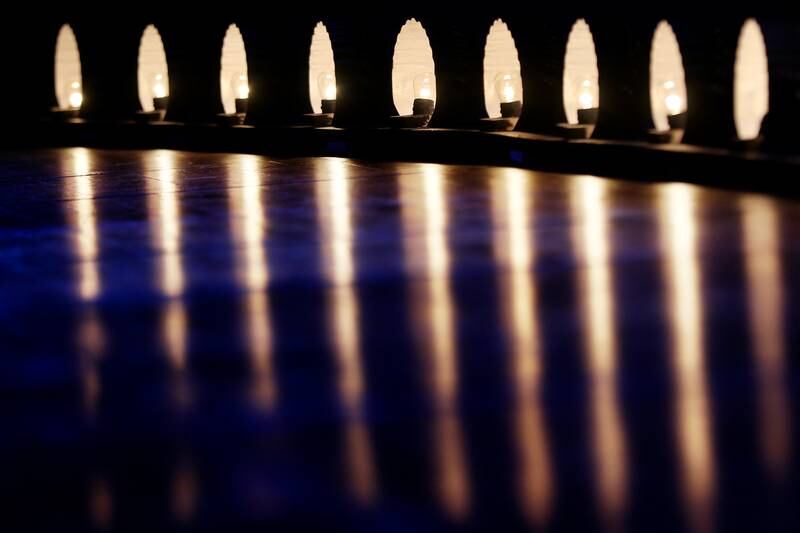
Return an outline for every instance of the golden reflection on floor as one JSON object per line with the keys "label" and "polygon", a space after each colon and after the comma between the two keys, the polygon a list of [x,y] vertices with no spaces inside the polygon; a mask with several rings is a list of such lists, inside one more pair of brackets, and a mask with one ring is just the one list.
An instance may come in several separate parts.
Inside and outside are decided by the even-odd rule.
{"label": "golden reflection on floor", "polygon": [[89,417],[94,417],[97,411],[101,390],[101,384],[97,367],[105,351],[106,337],[103,324],[97,310],[96,303],[101,294],[102,287],[98,259],[100,250],[94,188],[92,170],[92,152],[84,148],[68,149],[68,156],[62,160],[62,172],[65,176],[62,194],[67,206],[67,221],[72,236],[71,243],[72,253],[77,263],[77,293],[84,306],[79,317],[76,342],[78,347],[80,372],[82,384],[84,410]]}
{"label": "golden reflection on floor", "polygon": [[682,490],[693,531],[705,533],[713,531],[716,484],[713,438],[705,366],[704,314],[698,253],[697,214],[699,190],[694,187],[682,184],[670,184],[659,188],[661,238],[666,258],[665,273],[666,298],[672,344],[672,361],[676,402],[675,406],[677,446],[681,468]]}
{"label": "golden reflection on floor", "polygon": [[355,270],[354,261],[353,215],[351,205],[351,189],[353,182],[349,179],[347,163],[342,159],[327,158],[317,160],[315,168],[316,182],[316,192],[325,276],[330,284],[328,306],[330,336],[333,341],[337,367],[337,388],[345,413],[344,443],[346,468],[351,494],[364,505],[375,501],[378,490],[372,448],[368,429],[364,421],[364,383],[361,348],[360,311],[354,283]]}
{"label": "golden reflection on floor", "polygon": [[266,173],[262,158],[250,155],[233,155],[229,157],[228,176],[228,195],[230,210],[232,236],[236,249],[235,257],[237,278],[244,289],[244,337],[247,341],[247,347],[252,375],[251,396],[255,405],[263,410],[272,411],[276,406],[278,391],[273,369],[273,329],[268,291],[269,273],[266,251],[266,238],[269,228],[263,186]]}
{"label": "golden reflection on floor", "polygon": [[609,215],[609,182],[600,178],[581,176],[572,181],[573,237],[575,253],[579,262],[578,277],[584,343],[590,388],[591,426],[593,457],[596,475],[596,491],[599,501],[601,514],[612,529],[619,529],[627,505],[628,471],[625,437],[617,391],[618,346],[616,335],[617,326],[611,265],[612,255]]}
{"label": "golden reflection on floor", "polygon": [[791,456],[791,417],[784,371],[786,357],[783,290],[783,271],[781,263],[781,240],[777,202],[769,197],[745,196],[740,200],[743,217],[743,235],[746,264],[748,304],[753,353],[755,353],[758,393],[758,409],[760,444],[764,463],[773,483],[780,483],[786,474]]}
{"label": "golden reflection on floor", "polygon": [[186,283],[182,252],[182,233],[180,203],[178,193],[177,163],[175,152],[164,150],[155,150],[147,153],[146,163],[149,170],[148,174],[147,189],[148,194],[147,205],[151,227],[151,244],[158,254],[156,286],[166,301],[162,307],[161,326],[161,338],[172,374],[172,394],[177,407],[186,409],[191,401],[191,392],[187,373],[188,341],[189,326],[184,294]]}
{"label": "golden reflection on floor", "polygon": [[495,259],[500,268],[500,298],[504,326],[511,349],[511,369],[509,378],[513,385],[517,398],[514,423],[518,471],[516,485],[521,508],[532,526],[543,527],[552,513],[554,486],[547,431],[541,398],[542,366],[542,354],[533,266],[535,262],[535,240],[532,224],[535,213],[530,199],[535,197],[536,182],[524,172],[516,169],[504,169],[492,182],[492,199],[495,251]]}
{"label": "golden reflection on floor", "polygon": [[414,272],[421,266],[423,279],[411,280],[411,308],[413,315],[415,334],[421,353],[426,354],[423,372],[429,379],[430,394],[435,407],[434,436],[437,493],[442,507],[452,519],[463,520],[468,515],[471,505],[471,490],[466,468],[463,436],[457,402],[458,389],[454,307],[449,281],[450,264],[447,239],[448,217],[445,177],[441,165],[421,164],[419,173],[403,175],[400,180],[400,196],[402,211],[407,269]]}
{"label": "golden reflection on floor", "polygon": [[179,456],[176,461],[173,470],[171,482],[170,499],[170,506],[172,515],[181,523],[190,523],[195,517],[197,510],[199,495],[199,490],[197,474],[191,460],[184,456]]}

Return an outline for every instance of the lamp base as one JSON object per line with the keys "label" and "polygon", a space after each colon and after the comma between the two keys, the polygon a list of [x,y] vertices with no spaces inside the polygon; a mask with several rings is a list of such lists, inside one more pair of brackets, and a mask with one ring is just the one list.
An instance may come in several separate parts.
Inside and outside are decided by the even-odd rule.
{"label": "lamp base", "polygon": [[578,124],[583,125],[594,125],[597,123],[599,112],[599,108],[595,107],[594,108],[578,109],[577,113],[578,117]]}
{"label": "lamp base", "polygon": [[671,129],[678,129],[683,130],[686,128],[687,120],[688,115],[686,111],[678,114],[668,116],[668,123]]}
{"label": "lamp base", "polygon": [[332,114],[336,112],[336,99],[322,99],[321,102],[321,114]]}
{"label": "lamp base", "polygon": [[394,116],[390,117],[390,126],[394,128],[408,128],[417,129],[426,127],[429,122],[431,117],[428,115],[403,115],[401,116]]}
{"label": "lamp base", "polygon": [[413,101],[412,108],[412,115],[416,116],[421,115],[425,115],[432,116],[434,111],[435,103],[432,99],[417,98]]}
{"label": "lamp base", "polygon": [[654,144],[669,144],[673,142],[674,135],[672,130],[667,130],[665,131],[652,129],[647,132],[647,141]]}
{"label": "lamp base", "polygon": [[435,108],[435,103],[432,99],[416,98],[413,102],[411,115],[390,116],[390,126],[396,128],[423,128],[427,126],[431,119]]}
{"label": "lamp base", "polygon": [[164,120],[166,112],[166,110],[154,110],[152,111],[141,111],[137,112],[136,117],[136,121],[142,123],[147,123],[160,122]]}
{"label": "lamp base", "polygon": [[243,125],[245,118],[245,113],[223,114],[225,113],[216,115],[217,124],[223,126],[232,126]]}
{"label": "lamp base", "polygon": [[594,130],[594,125],[588,124],[577,124],[561,123],[556,126],[556,129],[559,135],[567,139],[586,139],[590,138]]}
{"label": "lamp base", "polygon": [[333,122],[334,114],[332,113],[313,113],[304,115],[308,122],[313,127],[318,128],[323,127],[327,127],[331,126]]}
{"label": "lamp base", "polygon": [[498,118],[481,118],[479,124],[479,128],[483,131],[512,131],[518,122],[518,117],[510,117],[506,118],[500,117]]}
{"label": "lamp base", "polygon": [[756,150],[761,146],[763,139],[760,135],[754,139],[742,140],[744,139],[736,139],[732,141],[731,145],[734,150],[746,152]]}
{"label": "lamp base", "polygon": [[235,98],[235,110],[236,114],[246,114],[248,110],[248,98]]}
{"label": "lamp base", "polygon": [[522,101],[514,101],[512,102],[501,102],[500,107],[501,117],[506,118],[516,118],[521,116],[522,108]]}
{"label": "lamp base", "polygon": [[73,119],[79,118],[80,109],[66,108],[52,108],[50,112],[51,117],[56,121],[63,122]]}
{"label": "lamp base", "polygon": [[153,104],[155,111],[161,111],[166,112],[168,107],[169,99],[168,95],[163,97],[153,97]]}

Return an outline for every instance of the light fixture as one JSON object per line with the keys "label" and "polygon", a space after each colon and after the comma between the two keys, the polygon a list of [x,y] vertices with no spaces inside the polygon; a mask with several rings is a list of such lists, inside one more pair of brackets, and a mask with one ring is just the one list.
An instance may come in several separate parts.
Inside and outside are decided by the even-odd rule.
{"label": "light fixture", "polygon": [[599,111],[596,104],[593,92],[594,87],[591,79],[585,78],[580,85],[578,100],[578,108],[577,113],[578,119],[578,123],[582,125],[593,125],[597,123],[598,113]]}
{"label": "light fixture", "polygon": [[664,99],[664,104],[667,114],[667,118],[668,124],[671,130],[681,130],[685,129],[687,116],[685,110],[685,105],[684,98],[677,92],[677,85],[673,80],[669,80],[663,83]]}
{"label": "light fixture", "polygon": [[567,40],[564,57],[564,65],[562,81],[562,94],[566,123],[557,126],[560,133],[567,138],[590,138],[598,119],[600,94],[599,87],[599,74],[594,40],[590,29],[585,19],[580,18],[572,25]]}
{"label": "light fixture", "polygon": [[416,20],[411,18],[402,26],[396,40],[392,62],[392,97],[398,114],[390,117],[390,125],[399,128],[423,128],[427,126],[433,115],[437,97],[435,67],[430,42],[423,26]]}
{"label": "light fixture", "polygon": [[136,117],[137,122],[147,123],[164,121],[169,103],[169,87],[170,83],[168,69],[167,59],[160,33],[154,25],[150,24],[145,27],[140,40],[138,55],[137,80],[138,94],[141,110],[137,112]]}
{"label": "light fixture", "polygon": [[521,92],[521,85],[519,76],[508,72],[498,73],[495,78],[494,85],[495,91],[500,101],[500,105],[501,117],[506,118],[519,117],[521,113],[522,103],[520,99]]}
{"label": "light fixture", "polygon": [[153,75],[152,83],[153,109],[159,113],[159,119],[163,120],[165,114],[168,106],[168,87],[163,73],[157,73]]}
{"label": "light fixture", "polygon": [[230,24],[227,29],[223,38],[220,62],[220,72],[219,79],[220,97],[223,109],[223,113],[217,115],[217,120],[220,125],[229,126],[236,126],[244,123],[248,107],[250,92],[247,58],[244,40],[239,29],[235,24]]}
{"label": "light fixture", "polygon": [[683,99],[679,95],[673,94],[669,94],[665,99],[665,104],[670,116],[679,115],[683,110]]}
{"label": "light fixture", "polygon": [[235,98],[235,109],[237,114],[244,114],[247,112],[249,95],[250,90],[246,74],[240,72],[233,75],[232,80],[232,87]]}
{"label": "light fixture", "polygon": [[667,20],[661,20],[656,27],[651,44],[649,74],[650,80],[650,108],[653,128],[647,132],[648,139],[655,143],[677,143],[681,141],[686,128],[688,95],[687,94],[686,79],[680,47],[675,33]]}
{"label": "light fixture", "polygon": [[594,107],[594,100],[593,96],[591,92],[591,81],[587,79],[582,82],[580,91],[579,96],[579,103],[580,109],[590,109]]}
{"label": "light fixture", "polygon": [[433,113],[435,105],[435,79],[432,73],[428,72],[424,72],[416,75],[413,80],[413,84],[414,98],[412,106],[412,116],[428,117],[424,121],[424,125],[427,125]]}
{"label": "light fixture", "polygon": [[414,78],[413,83],[415,99],[433,100],[434,92],[434,86],[433,75],[427,71],[416,75]]}
{"label": "light fixture", "polygon": [[68,100],[70,108],[74,110],[77,110],[81,108],[83,101],[83,94],[81,88],[81,83],[78,81],[71,81],[69,88],[69,93]]}
{"label": "light fixture", "polygon": [[153,80],[152,91],[154,99],[159,98],[163,98],[167,96],[167,91],[166,87],[164,83],[163,74],[160,73],[155,75]]}
{"label": "light fixture", "polygon": [[318,75],[317,81],[319,93],[321,97],[321,108],[323,114],[330,114],[335,113],[336,107],[337,88],[335,76],[329,72],[323,72]]}
{"label": "light fixture", "polygon": [[480,119],[479,125],[482,130],[489,131],[509,131],[514,129],[522,113],[523,95],[523,89],[521,79],[521,67],[515,42],[507,24],[501,19],[496,19],[492,24],[486,37],[483,56],[483,89],[484,103],[487,117]]}
{"label": "light fixture", "polygon": [[57,107],[51,110],[51,115],[55,120],[62,121],[73,119],[79,117],[79,112],[84,102],[80,57],[76,39],[71,27],[65,24],[60,29],[56,41],[54,60],[54,85]]}

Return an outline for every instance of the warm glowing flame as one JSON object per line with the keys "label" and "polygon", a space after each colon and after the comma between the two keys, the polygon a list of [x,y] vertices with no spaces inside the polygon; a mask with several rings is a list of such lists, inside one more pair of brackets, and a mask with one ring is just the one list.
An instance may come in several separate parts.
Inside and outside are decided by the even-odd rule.
{"label": "warm glowing flame", "polygon": [[167,89],[162,74],[157,74],[154,79],[152,91],[155,98],[163,98],[167,96]]}
{"label": "warm glowing flame", "polygon": [[70,90],[68,100],[70,107],[74,109],[78,109],[82,106],[83,100],[83,95],[81,90],[81,86],[80,82],[75,81],[70,84]]}
{"label": "warm glowing flame", "polygon": [[429,73],[425,73],[417,76],[414,80],[414,89],[416,98],[425,99],[433,99],[434,92],[433,83],[434,83],[433,76]]}
{"label": "warm glowing flame", "polygon": [[588,79],[583,81],[581,85],[581,89],[579,95],[579,105],[581,109],[591,109],[595,106],[594,101],[594,97],[591,90],[591,83]]}
{"label": "warm glowing flame", "polygon": [[665,99],[665,105],[668,111],[669,115],[677,115],[683,112],[683,99],[679,95],[675,94],[669,94]]}
{"label": "warm glowing flame", "polygon": [[506,103],[513,102],[516,96],[514,88],[509,83],[503,87],[502,101]]}
{"label": "warm glowing flame", "polygon": [[236,99],[245,99],[249,98],[250,89],[249,88],[248,79],[246,75],[240,74],[236,83]]}
{"label": "warm glowing flame", "polygon": [[662,197],[661,222],[667,263],[666,272],[670,321],[673,344],[673,365],[677,398],[676,422],[682,468],[682,481],[694,531],[712,531],[715,478],[710,415],[704,365],[703,308],[698,260],[695,207],[697,191],[689,185],[671,184],[660,189]]}
{"label": "warm glowing flame", "polygon": [[517,99],[516,90],[514,86],[514,76],[511,74],[505,73],[507,74],[499,74],[495,82],[496,90],[501,101],[501,102],[506,103],[512,102]]}
{"label": "warm glowing flame", "polygon": [[319,75],[318,86],[320,94],[323,100],[335,100],[337,92],[336,81],[333,74],[326,72]]}

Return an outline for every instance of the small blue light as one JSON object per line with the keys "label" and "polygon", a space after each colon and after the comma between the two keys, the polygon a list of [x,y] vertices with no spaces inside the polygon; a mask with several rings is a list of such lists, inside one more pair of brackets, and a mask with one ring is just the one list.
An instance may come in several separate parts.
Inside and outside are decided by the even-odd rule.
{"label": "small blue light", "polygon": [[509,159],[514,162],[517,163],[521,163],[525,160],[524,154],[522,151],[518,150],[510,150],[509,153]]}
{"label": "small blue light", "polygon": [[343,141],[331,141],[326,144],[326,150],[329,154],[336,155],[342,155],[346,154],[348,150],[347,143]]}

